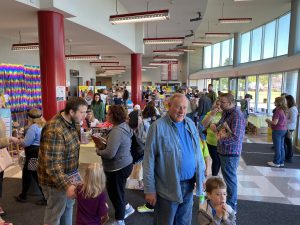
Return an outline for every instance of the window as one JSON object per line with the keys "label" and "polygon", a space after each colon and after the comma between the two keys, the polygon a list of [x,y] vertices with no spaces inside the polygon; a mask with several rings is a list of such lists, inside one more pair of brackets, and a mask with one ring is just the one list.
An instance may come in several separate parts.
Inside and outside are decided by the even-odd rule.
{"label": "window", "polygon": [[231,61],[230,58],[230,40],[225,40],[227,41],[224,41],[221,43],[222,47],[222,56],[221,60],[222,60],[221,66],[226,66],[231,64],[230,61]]}
{"label": "window", "polygon": [[261,60],[261,52],[262,34],[262,27],[258,27],[260,28],[255,29],[252,31],[251,54],[251,61]]}
{"label": "window", "polygon": [[245,83],[245,78],[238,78],[238,87],[237,100],[240,100],[244,98],[245,94],[245,88],[246,90]]}
{"label": "window", "polygon": [[220,65],[220,43],[217,43],[213,45],[213,67],[219,67]]}
{"label": "window", "polygon": [[233,59],[234,47],[234,39],[233,38],[231,39],[230,52],[231,52],[230,57],[230,65],[234,64],[233,63]]}
{"label": "window", "polygon": [[220,78],[220,91],[226,93],[228,92],[228,78]]}
{"label": "window", "polygon": [[204,48],[204,69],[207,68],[211,68],[211,46],[208,46]]}
{"label": "window", "polygon": [[278,20],[278,35],[277,52],[277,56],[283,55],[288,53],[289,32],[290,28],[290,13],[283,16]]}
{"label": "window", "polygon": [[271,89],[270,104],[270,108],[271,112],[275,107],[274,102],[276,97],[280,97],[281,96],[282,80],[282,74],[274,74],[272,75],[271,76]]}
{"label": "window", "polygon": [[257,108],[258,112],[267,113],[267,109],[268,95],[268,83],[269,75],[262,75],[258,76],[259,81],[258,86],[259,84],[258,89],[259,93],[258,98],[258,103]]}
{"label": "window", "polygon": [[212,82],[213,86],[213,90],[217,93],[218,93],[219,87],[219,79],[214,79]]}
{"label": "window", "polygon": [[234,97],[236,98],[236,94],[237,82],[237,78],[231,78],[229,81],[230,88],[229,86],[229,88]]}
{"label": "window", "polygon": [[275,36],[276,20],[271,22],[265,25],[264,45],[263,55],[263,59],[265,59],[269,58],[274,57],[275,38]]}
{"label": "window", "polygon": [[247,93],[251,95],[252,95],[252,99],[250,101],[250,111],[253,112],[254,112],[255,107],[255,103],[256,95],[255,96],[256,90],[256,76],[248,76],[247,79],[248,85],[248,89]]}
{"label": "window", "polygon": [[249,61],[249,55],[250,39],[250,32],[248,32],[246,33],[241,36],[241,63],[244,63]]}

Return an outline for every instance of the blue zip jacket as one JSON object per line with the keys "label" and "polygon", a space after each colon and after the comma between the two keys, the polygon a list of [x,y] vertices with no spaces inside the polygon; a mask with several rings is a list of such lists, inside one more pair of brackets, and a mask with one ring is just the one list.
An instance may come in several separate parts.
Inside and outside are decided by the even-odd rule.
{"label": "blue zip jacket", "polygon": [[[161,197],[170,201],[181,203],[183,202],[183,200],[180,183],[181,165],[182,156],[178,130],[175,124],[171,119],[168,114],[153,123],[150,127],[146,142],[143,164],[143,170],[144,192],[145,194],[152,193],[156,193]],[[203,183],[205,180],[204,170],[205,172],[205,166],[199,142],[199,134],[192,120],[186,117],[185,120],[185,127],[191,135],[194,149],[196,166],[196,195],[199,196],[203,193]]]}

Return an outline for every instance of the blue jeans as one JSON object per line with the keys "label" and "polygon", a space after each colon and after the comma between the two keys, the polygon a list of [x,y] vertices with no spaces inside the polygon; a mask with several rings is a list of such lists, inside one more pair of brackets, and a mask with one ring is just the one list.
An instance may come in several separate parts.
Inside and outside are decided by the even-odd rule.
{"label": "blue jeans", "polygon": [[71,225],[72,223],[73,206],[75,201],[74,199],[67,198],[66,193],[65,191],[61,191],[51,187],[46,186],[42,186],[42,189],[45,197],[47,201],[47,204],[45,212],[44,222],[45,224],[54,225]]}
{"label": "blue jeans", "polygon": [[278,165],[280,164],[284,164],[285,157],[284,140],[285,136],[287,131],[285,130],[272,130],[272,138],[275,149],[275,153],[273,163]]}
{"label": "blue jeans", "polygon": [[154,225],[191,225],[192,218],[193,202],[193,194],[194,184],[195,182],[193,178],[191,180],[180,182],[183,201],[182,203],[174,202],[165,199],[157,195],[157,202],[155,206],[154,213]]}
{"label": "blue jeans", "polygon": [[221,164],[221,169],[223,177],[227,187],[227,204],[231,206],[236,212],[237,208],[237,170],[239,163],[239,157],[228,156],[220,155],[219,153],[219,156]]}

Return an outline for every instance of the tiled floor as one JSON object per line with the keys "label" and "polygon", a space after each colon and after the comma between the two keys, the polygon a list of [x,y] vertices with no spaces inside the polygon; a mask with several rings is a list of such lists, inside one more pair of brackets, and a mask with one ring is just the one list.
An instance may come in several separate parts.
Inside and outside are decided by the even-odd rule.
{"label": "tiled floor", "polygon": [[[240,199],[257,201],[281,203],[289,204],[300,205],[300,169],[273,168],[269,167],[247,166],[242,158],[238,170],[238,198]],[[97,161],[100,159],[94,154],[94,150],[92,148],[88,149],[84,149],[81,153],[80,159],[81,163],[81,172],[92,156],[92,161]],[[246,136],[243,142],[252,143],[270,143],[269,136],[263,136],[259,137],[251,136]],[[12,167],[5,172],[5,176],[12,177],[21,177],[21,173],[20,169],[18,166]],[[135,180],[129,180],[128,185],[131,188],[138,188],[138,182]]]}

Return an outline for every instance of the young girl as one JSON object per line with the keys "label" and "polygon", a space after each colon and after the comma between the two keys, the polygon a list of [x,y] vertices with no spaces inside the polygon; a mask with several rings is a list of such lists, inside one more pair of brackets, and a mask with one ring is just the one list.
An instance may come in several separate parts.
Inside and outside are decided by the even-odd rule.
{"label": "young girl", "polygon": [[107,207],[105,193],[104,193],[106,178],[102,166],[98,163],[89,164],[85,171],[84,182],[82,185],[78,186],[76,190],[77,200],[77,206],[76,225],[102,225],[108,221]]}
{"label": "young girl", "polygon": [[222,178],[214,176],[207,179],[206,184],[206,190],[207,200],[205,200],[203,204],[200,204],[198,215],[198,225],[235,225],[236,223],[235,212],[230,206],[226,204],[226,185]]}

